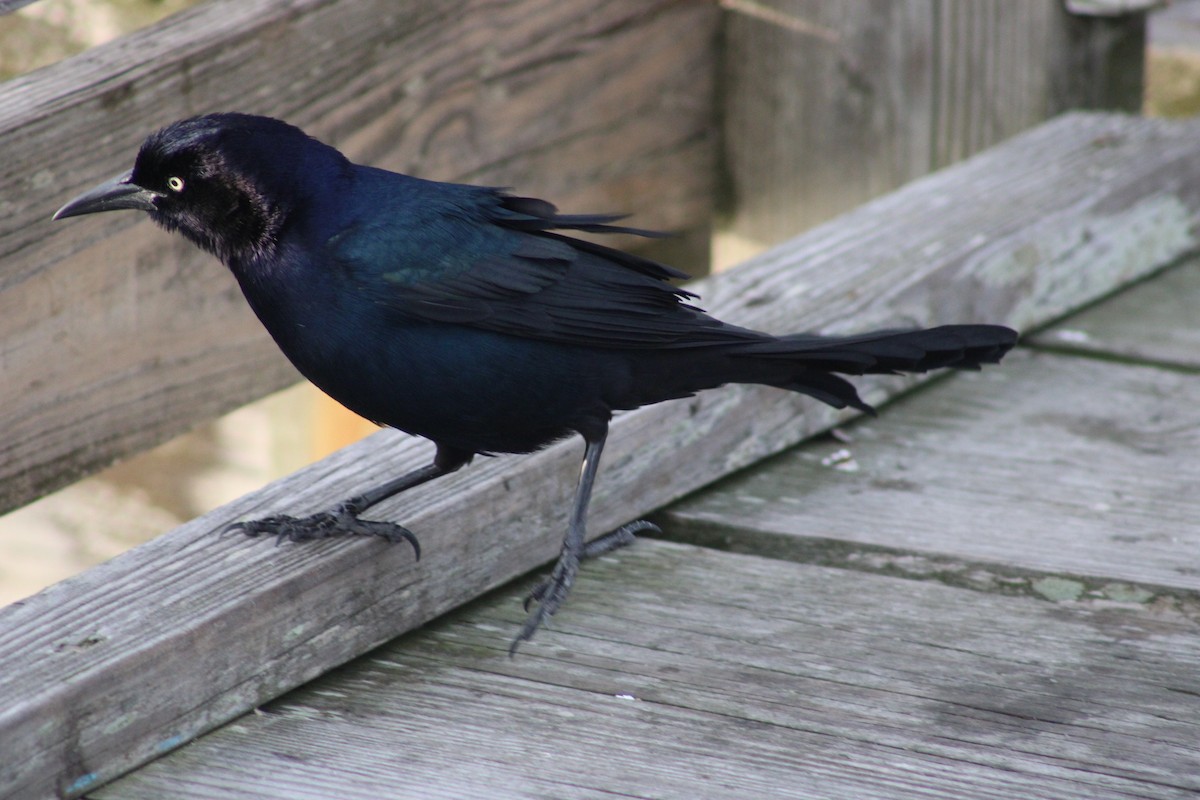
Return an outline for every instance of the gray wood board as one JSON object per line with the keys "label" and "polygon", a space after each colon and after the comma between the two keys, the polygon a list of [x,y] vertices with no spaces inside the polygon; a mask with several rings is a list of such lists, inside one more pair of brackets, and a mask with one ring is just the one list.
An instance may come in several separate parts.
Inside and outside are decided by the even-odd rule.
{"label": "gray wood board", "polygon": [[1145,20],[1135,15],[1097,21],[1066,13],[1061,3],[1000,0],[855,0],[773,0],[769,3],[722,0],[729,13],[724,34],[726,53],[720,64],[725,122],[724,141],[732,230],[756,241],[771,244],[918,177],[999,142],[1068,109],[1101,108],[1136,111],[1141,107]]}
{"label": "gray wood board", "polygon": [[52,224],[53,211],[78,192],[129,168],[142,138],[168,122],[204,111],[235,110],[286,118],[362,162],[432,178],[511,186],[574,211],[634,212],[641,227],[671,229],[705,227],[711,216],[713,142],[712,81],[717,10],[711,4],[670,0],[601,0],[584,6],[547,0],[415,2],[411,0],[211,0],[134,34],[0,86],[0,187],[0,431],[0,509],[10,509],[298,379],[246,306],[231,276],[210,257],[131,212]]}
{"label": "gray wood board", "polygon": [[[384,432],[0,613],[0,729],[12,758],[0,762],[0,783],[33,795],[84,791],[552,558],[558,549],[581,447],[569,441],[528,457],[491,459],[379,507],[380,517],[401,519],[425,539],[424,560],[415,566],[408,550],[365,541],[320,543],[298,547],[214,536],[229,521],[270,511],[308,514],[429,459],[429,446]],[[1036,327],[1194,249],[1194,220],[1200,205],[1200,124],[1075,114],[1049,124],[877,201],[733,270],[696,285],[711,311],[734,322],[774,331],[857,329],[978,320]],[[592,531],[611,529],[847,418],[809,399],[760,387],[732,387],[622,415],[615,420],[591,509]],[[918,378],[861,381],[866,399],[878,402],[918,382]]]}
{"label": "gray wood board", "polygon": [[1183,798],[1200,792],[1200,623],[1168,609],[1106,602],[1055,603],[648,541],[586,565],[574,596],[551,630],[512,660],[505,654],[510,630],[521,616],[517,585],[378,650],[88,796],[101,800],[253,798],[683,798],[1055,798]]}
{"label": "gray wood board", "polygon": [[862,553],[843,549],[842,543],[1014,568],[1200,592],[1200,503],[1194,490],[1200,483],[1200,382],[1196,376],[1158,368],[1059,355],[1022,353],[1008,359],[1006,369],[958,376],[887,408],[880,418],[845,428],[851,440],[811,443],[673,506],[662,516],[672,537],[711,543],[736,542],[741,531],[758,538],[742,547],[807,558],[862,559]]}
{"label": "gray wood board", "polygon": [[1028,343],[1065,352],[1104,356],[1158,364],[1183,369],[1200,370],[1200,260],[1192,258],[1141,283],[1030,338]]}

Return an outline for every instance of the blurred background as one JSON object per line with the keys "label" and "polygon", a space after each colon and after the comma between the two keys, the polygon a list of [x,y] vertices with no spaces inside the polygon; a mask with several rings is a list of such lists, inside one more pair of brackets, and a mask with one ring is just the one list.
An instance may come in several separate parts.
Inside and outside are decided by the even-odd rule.
{"label": "blurred background", "polygon": [[[305,383],[255,403],[0,518],[0,605],[18,600],[286,474],[376,430],[373,425],[348,413]],[[83,51],[184,9],[198,0],[39,0],[0,17],[0,80],[5,80]],[[1200,0],[1177,0],[1150,15],[1145,72],[1145,114],[1188,117],[1200,110]],[[752,255],[759,247],[743,238],[719,235],[712,244],[713,267],[718,269]],[[698,272],[694,265],[678,263],[683,268]]]}

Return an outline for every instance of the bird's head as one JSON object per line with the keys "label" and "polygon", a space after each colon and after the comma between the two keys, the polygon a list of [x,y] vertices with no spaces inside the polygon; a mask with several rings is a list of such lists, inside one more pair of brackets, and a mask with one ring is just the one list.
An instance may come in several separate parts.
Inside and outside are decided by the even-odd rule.
{"label": "bird's head", "polygon": [[222,112],[174,122],[148,137],[140,148],[133,169],[78,196],[56,212],[54,219],[120,209],[142,209],[167,230],[176,230],[228,264],[270,254],[290,214],[309,199],[313,182],[330,178],[347,163],[337,151],[314,140],[295,127],[273,118]]}

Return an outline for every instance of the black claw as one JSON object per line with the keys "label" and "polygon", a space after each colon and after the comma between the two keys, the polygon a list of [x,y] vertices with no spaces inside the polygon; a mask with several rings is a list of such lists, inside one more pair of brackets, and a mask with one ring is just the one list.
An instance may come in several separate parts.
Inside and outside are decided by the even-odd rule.
{"label": "black claw", "polygon": [[509,657],[513,658],[522,642],[530,640],[535,632],[541,624],[545,615],[540,606],[527,620],[518,634],[512,641],[508,650]]}
{"label": "black claw", "polygon": [[256,533],[252,533],[247,530],[247,523],[241,521],[228,524],[222,528],[218,536],[223,537],[239,534],[251,536],[256,536]]}
{"label": "black claw", "polygon": [[582,555],[582,559],[593,558],[631,544],[636,540],[636,534],[651,531],[659,535],[663,531],[656,525],[646,520],[636,520],[602,536],[598,537],[587,544]]}
{"label": "black claw", "polygon": [[[509,646],[509,657],[514,656],[521,643],[530,640],[540,626],[560,608],[567,598],[582,560],[599,556],[632,543],[636,539],[635,534],[647,531],[662,532],[659,527],[645,520],[639,520],[627,524],[587,544],[579,555],[564,550],[549,576],[533,588],[523,601],[523,609],[528,615],[520,631]],[[536,605],[531,612],[530,607]]]}
{"label": "black claw", "polygon": [[534,634],[546,619],[553,616],[566,600],[578,569],[579,559],[568,552],[564,552],[547,579],[534,588],[524,602],[524,609],[528,611],[531,604],[537,603],[508,649],[510,657],[514,655],[521,642],[530,640]]}
{"label": "black claw", "polygon": [[251,537],[274,536],[277,545],[285,541],[297,542],[345,536],[376,536],[392,543],[407,542],[413,549],[418,562],[421,555],[419,542],[413,533],[406,528],[394,523],[361,519],[357,517],[351,504],[344,504],[331,511],[318,513],[304,518],[281,515],[233,523],[223,528],[222,535],[237,531]]}

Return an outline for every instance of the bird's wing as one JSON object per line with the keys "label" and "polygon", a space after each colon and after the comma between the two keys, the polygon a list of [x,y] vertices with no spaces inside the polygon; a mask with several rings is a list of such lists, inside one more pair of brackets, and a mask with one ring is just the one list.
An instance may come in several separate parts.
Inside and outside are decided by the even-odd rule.
{"label": "bird's wing", "polygon": [[601,347],[640,348],[691,347],[742,341],[757,335],[715,320],[687,302],[696,295],[667,282],[687,275],[654,261],[558,233],[562,230],[648,234],[639,230],[611,225],[618,217],[603,215],[559,215],[549,202],[511,196],[495,190],[478,190],[452,204],[410,212],[405,224],[351,228],[334,238],[336,260],[367,277],[374,301],[411,320],[457,324],[528,338]]}

